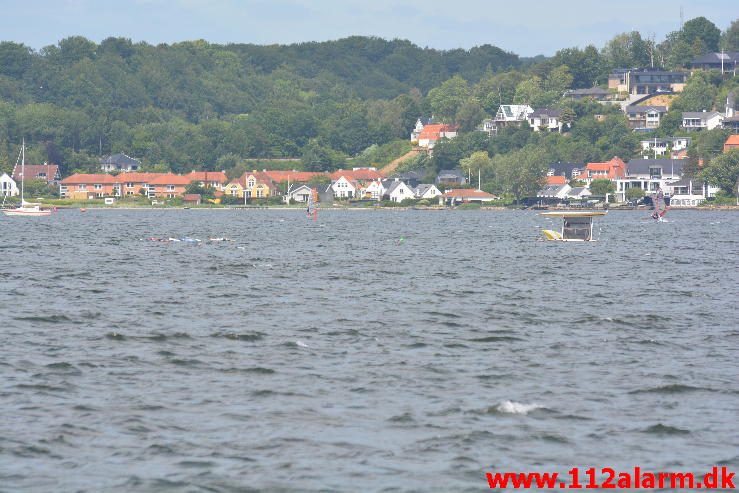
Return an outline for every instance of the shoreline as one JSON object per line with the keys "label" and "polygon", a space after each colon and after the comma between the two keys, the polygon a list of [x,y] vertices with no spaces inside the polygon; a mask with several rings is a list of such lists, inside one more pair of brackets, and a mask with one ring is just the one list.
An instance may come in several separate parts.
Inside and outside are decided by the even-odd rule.
{"label": "shoreline", "polygon": [[[260,207],[170,207],[138,206],[123,207],[99,205],[87,205],[83,206],[56,206],[57,211],[85,209],[87,211],[96,210],[114,211],[118,210],[197,211],[292,211],[305,213],[305,208],[299,207],[266,206]],[[375,211],[379,210],[398,211],[493,211],[501,212],[506,211],[530,211],[537,212],[595,210],[591,208],[561,208],[539,209],[521,208],[498,206],[482,206],[478,208],[440,207],[357,207],[344,206],[338,207],[318,208],[319,212],[336,211]],[[724,205],[720,206],[700,207],[689,207],[671,208],[670,212],[683,211],[703,211],[707,212],[718,211],[739,211],[739,206],[731,205]],[[615,207],[607,209],[596,209],[611,212],[646,212],[652,209],[619,208]]]}

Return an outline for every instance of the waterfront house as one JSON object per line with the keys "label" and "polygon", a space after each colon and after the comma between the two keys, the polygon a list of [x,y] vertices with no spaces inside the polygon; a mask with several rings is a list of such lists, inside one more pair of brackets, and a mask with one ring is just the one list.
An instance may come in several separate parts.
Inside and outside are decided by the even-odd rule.
{"label": "waterfront house", "polygon": [[569,184],[566,183],[562,184],[549,184],[545,185],[542,189],[537,192],[537,198],[544,199],[551,199],[546,202],[554,202],[563,200],[567,198],[568,194],[572,188]]}
{"label": "waterfront house", "polygon": [[140,194],[143,190],[145,194],[150,181],[156,178],[166,175],[166,173],[155,173],[133,172],[125,172],[117,175],[116,178],[120,187],[121,196],[132,196]]}
{"label": "waterfront house", "polygon": [[147,186],[145,188],[147,197],[151,199],[158,198],[173,198],[184,195],[186,188],[192,181],[186,176],[178,175],[171,173],[165,173],[148,181]]}
{"label": "waterfront house", "polygon": [[707,198],[715,196],[715,194],[719,189],[715,187],[710,187],[704,182],[691,180],[687,178],[683,178],[666,186],[665,193],[669,195],[670,199],[670,207],[675,208],[694,207],[703,203]]}
{"label": "waterfront house", "polygon": [[458,128],[457,126],[444,124],[428,124],[422,130],[418,137],[417,143],[418,147],[432,150],[438,141],[443,138],[452,139],[456,137]]}
{"label": "waterfront house", "polygon": [[2,173],[0,176],[0,196],[5,197],[16,196],[20,193],[17,185],[14,179],[6,173]]}
{"label": "waterfront house", "polygon": [[216,190],[222,191],[228,182],[228,179],[224,171],[217,172],[213,171],[191,171],[187,176],[190,180],[192,182],[198,183],[201,187],[208,188],[212,188]]}
{"label": "waterfront house", "polygon": [[542,108],[541,109],[537,109],[528,115],[529,124],[534,131],[562,132],[563,124],[561,120],[562,110]]}
{"label": "waterfront house", "polygon": [[183,197],[183,203],[186,205],[201,205],[202,201],[202,198],[200,194],[185,194]]}
{"label": "waterfront house", "polygon": [[667,113],[667,106],[640,106],[627,106],[624,110],[628,119],[629,127],[633,129],[644,128],[655,129],[659,127],[661,118]]}
{"label": "waterfront house", "polygon": [[682,173],[682,169],[687,160],[675,159],[648,159],[636,158],[630,160],[626,167],[626,172],[623,176],[615,178],[614,181],[616,188],[615,196],[617,201],[626,202],[626,191],[630,188],[639,188],[643,190],[646,195],[656,192],[658,188],[667,189],[668,184],[680,180]]}
{"label": "waterfront house", "polygon": [[332,182],[331,187],[334,194],[334,198],[345,199],[350,199],[356,197],[358,185],[357,182],[349,179],[342,175],[339,178]]}
{"label": "waterfront house", "polygon": [[[61,177],[58,165],[45,163],[41,165],[25,164],[25,181],[27,182],[31,180],[42,180],[49,185],[55,185],[59,183],[61,179]],[[15,164],[12,174],[12,178],[18,183],[20,182],[22,173],[21,170],[22,166],[19,164]]]}
{"label": "waterfront house", "polygon": [[421,199],[426,199],[431,200],[438,199],[438,197],[442,195],[441,191],[433,184],[419,184],[414,190],[416,198]]}
{"label": "waterfront house", "polygon": [[375,180],[360,188],[360,197],[366,199],[380,200],[386,191],[385,183],[390,184],[388,180]]}
{"label": "waterfront house", "polygon": [[392,181],[385,192],[382,198],[399,203],[406,199],[416,199],[414,190],[400,180]]}
{"label": "waterfront house", "polygon": [[244,198],[244,190],[246,187],[245,180],[244,182],[245,175],[242,175],[242,177],[237,178],[228,182],[223,190],[224,195],[233,197]]}
{"label": "waterfront house", "polygon": [[699,112],[682,112],[682,121],[681,128],[688,130],[711,130],[721,125],[724,118],[722,114],[716,111],[705,111]]}
{"label": "waterfront house", "polygon": [[723,148],[723,152],[725,153],[733,149],[739,149],[739,135],[730,135],[725,142]]}
{"label": "waterfront house", "polygon": [[456,205],[462,203],[480,203],[480,204],[492,202],[500,199],[501,198],[481,190],[467,189],[452,189],[450,190],[446,190],[442,196],[442,201],[450,205]]}
{"label": "waterfront house", "polygon": [[122,153],[118,153],[104,157],[100,161],[100,169],[106,172],[117,171],[124,171],[129,172],[138,170],[141,164],[139,160],[133,158]]}
{"label": "waterfront house", "polygon": [[290,187],[285,195],[285,201],[288,203],[293,202],[297,202],[304,203],[308,201],[314,190],[309,186],[305,184],[295,183],[297,184],[291,184]]}
{"label": "waterfront house", "polygon": [[574,187],[569,190],[567,194],[567,198],[571,199],[580,200],[584,199],[592,195],[592,192],[586,187]]}
{"label": "waterfront house", "polygon": [[112,175],[106,174],[74,174],[60,181],[60,197],[66,198],[87,200],[97,198],[102,198],[108,196],[120,196],[120,187],[118,178]]}
{"label": "waterfront house", "polygon": [[626,166],[623,160],[618,157],[615,157],[606,162],[595,162],[587,163],[583,174],[579,175],[577,179],[585,182],[589,185],[593,180],[602,179],[614,180],[624,176]]}
{"label": "waterfront house", "polygon": [[436,185],[465,185],[468,180],[459,168],[448,170],[441,170],[437,176],[436,181]]}

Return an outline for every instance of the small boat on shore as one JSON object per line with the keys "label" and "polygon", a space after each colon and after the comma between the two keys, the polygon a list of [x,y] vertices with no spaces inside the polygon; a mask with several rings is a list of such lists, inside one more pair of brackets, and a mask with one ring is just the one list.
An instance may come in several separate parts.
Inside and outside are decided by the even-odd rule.
{"label": "small boat on shore", "polygon": [[607,211],[553,211],[540,213],[540,215],[548,217],[560,217],[563,221],[563,225],[561,231],[551,230],[547,229],[541,231],[547,241],[566,241],[570,242],[583,241],[595,241],[593,238],[593,218],[606,215]]}

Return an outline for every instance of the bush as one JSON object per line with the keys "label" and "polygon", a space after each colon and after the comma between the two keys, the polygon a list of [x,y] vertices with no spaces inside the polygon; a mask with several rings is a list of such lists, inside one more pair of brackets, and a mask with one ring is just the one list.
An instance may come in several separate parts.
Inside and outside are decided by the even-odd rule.
{"label": "bush", "polygon": [[417,201],[417,199],[411,198],[407,198],[403,200],[402,200],[399,205],[405,207],[416,205]]}
{"label": "bush", "polygon": [[456,207],[459,209],[464,210],[478,210],[482,207],[480,203],[472,202],[467,202],[469,203],[464,203]]}

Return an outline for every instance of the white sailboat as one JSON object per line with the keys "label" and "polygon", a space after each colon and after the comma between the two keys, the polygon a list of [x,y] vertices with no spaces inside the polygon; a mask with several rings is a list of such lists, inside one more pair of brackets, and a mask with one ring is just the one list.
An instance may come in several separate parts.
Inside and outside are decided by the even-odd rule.
{"label": "white sailboat", "polygon": [[2,210],[2,213],[7,216],[47,216],[51,214],[51,210],[44,210],[40,208],[40,204],[27,202],[25,201],[24,196],[25,166],[25,141],[23,140],[21,151],[21,203],[20,207],[13,209],[6,209]]}

